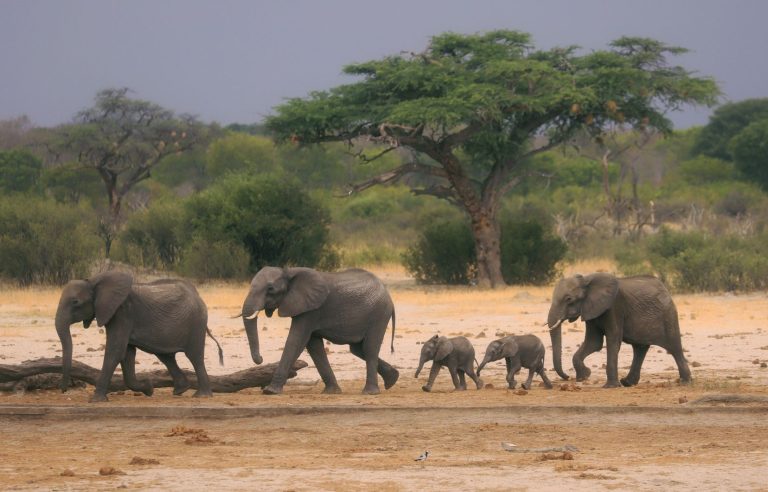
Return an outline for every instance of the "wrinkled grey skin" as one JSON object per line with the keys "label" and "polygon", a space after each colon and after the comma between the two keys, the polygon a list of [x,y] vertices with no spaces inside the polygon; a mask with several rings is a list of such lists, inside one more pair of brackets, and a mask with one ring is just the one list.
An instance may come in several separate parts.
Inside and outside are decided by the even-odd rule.
{"label": "wrinkled grey skin", "polygon": [[276,309],[280,317],[291,317],[292,321],[279,364],[270,384],[262,390],[266,394],[280,394],[286,382],[290,369],[301,353],[306,348],[325,384],[324,393],[340,393],[341,389],[330,366],[323,343],[324,339],[336,344],[349,344],[352,354],[366,361],[366,382],[363,390],[364,394],[379,394],[377,373],[381,375],[387,390],[396,383],[400,373],[392,366],[378,357],[389,320],[392,319],[392,350],[394,351],[395,312],[393,303],[383,283],[371,273],[360,269],[352,269],[336,273],[327,273],[308,268],[290,268],[264,267],[254,276],[241,313],[249,342],[252,358],[257,365],[261,363],[256,317],[262,308],[270,318]]}
{"label": "wrinkled grey skin", "polygon": [[[683,351],[676,307],[668,291],[661,281],[652,276],[642,276],[619,278],[603,272],[585,276],[578,275],[561,280],[555,287],[548,318],[552,342],[555,371],[565,380],[569,377],[562,371],[561,356],[562,344],[561,325],[564,320],[573,322],[580,316],[586,323],[585,339],[572,358],[578,381],[586,380],[592,372],[583,362],[586,357],[602,348],[604,338],[607,348],[607,381],[604,387],[632,386],[639,382],[641,367],[650,345],[657,345],[667,350],[674,358],[678,367],[681,384],[691,383],[691,375]],[[618,379],[618,354],[622,341],[631,344],[633,348],[633,359],[630,370],[626,377]]]}
{"label": "wrinkled grey skin", "polygon": [[[56,329],[62,344],[63,364],[62,390],[69,388],[72,357],[72,339],[69,325],[82,321],[86,329],[94,319],[106,330],[106,346],[102,369],[90,402],[106,401],[109,383],[118,363],[120,362],[125,383],[129,389],[142,392],[149,397],[153,392],[151,381],[138,381],[135,374],[135,357],[137,348],[155,355],[168,369],[174,381],[174,394],[180,395],[191,386],[176,362],[175,354],[182,351],[192,363],[196,373],[199,388],[193,396],[200,397],[212,396],[209,380],[204,363],[205,338],[207,334],[213,338],[207,327],[207,308],[193,285],[180,280],[167,279],[145,284],[135,284],[131,275],[119,272],[106,272],[85,280],[72,280],[63,288],[55,320]],[[219,346],[219,359],[223,362],[223,355]]]}
{"label": "wrinkled grey skin", "polygon": [[418,377],[425,363],[429,360],[433,361],[427,384],[422,387],[423,391],[430,392],[436,377],[442,367],[448,367],[456,391],[466,390],[465,374],[469,376],[475,383],[478,390],[483,388],[483,383],[474,371],[475,353],[473,346],[467,338],[462,336],[451,338],[435,335],[423,344],[418,367],[413,377]]}
{"label": "wrinkled grey skin", "polygon": [[506,379],[510,390],[516,388],[515,374],[522,368],[530,369],[527,379],[522,385],[523,389],[530,390],[534,374],[539,374],[547,389],[551,389],[552,385],[544,370],[545,348],[540,339],[533,334],[519,336],[511,335],[491,342],[488,346],[484,357],[478,368],[478,375],[488,363],[505,358],[507,373]]}

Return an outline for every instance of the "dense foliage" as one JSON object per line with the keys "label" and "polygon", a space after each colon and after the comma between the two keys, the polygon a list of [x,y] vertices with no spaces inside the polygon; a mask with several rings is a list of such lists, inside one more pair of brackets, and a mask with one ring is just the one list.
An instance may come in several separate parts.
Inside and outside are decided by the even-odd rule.
{"label": "dense foliage", "polygon": [[34,283],[55,284],[64,284],[72,278],[81,278],[86,276],[91,262],[97,255],[98,241],[86,218],[88,213],[87,209],[75,207],[62,207],[52,200],[17,195],[0,197],[0,278],[23,285],[29,285]]}
{"label": "dense foliage", "polygon": [[[404,265],[419,283],[430,284],[460,284],[464,285],[476,283],[477,260],[475,254],[471,232],[465,222],[460,220],[450,220],[437,222],[426,226],[418,241],[403,254]],[[504,220],[502,224],[502,269],[505,281],[511,284],[547,284],[557,273],[557,263],[564,258],[567,248],[564,242],[548,233],[540,223],[532,221]]]}

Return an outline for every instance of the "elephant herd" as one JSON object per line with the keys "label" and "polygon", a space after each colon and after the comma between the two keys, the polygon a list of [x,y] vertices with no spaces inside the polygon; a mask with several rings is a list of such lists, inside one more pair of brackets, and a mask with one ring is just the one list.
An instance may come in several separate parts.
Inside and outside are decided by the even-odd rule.
{"label": "elephant herd", "polygon": [[[307,268],[264,267],[254,276],[238,317],[242,318],[254,363],[262,364],[256,316],[262,311],[270,318],[276,310],[279,316],[292,318],[282,355],[269,385],[262,390],[266,394],[281,394],[293,364],[306,348],[324,382],[324,393],[342,392],[329,363],[323,341],[349,345],[351,353],[366,362],[365,394],[379,394],[379,375],[388,390],[399,378],[398,370],[378,356],[390,319],[392,323],[392,348],[394,352],[395,307],[385,285],[372,273],[357,268],[331,274]],[[176,396],[191,387],[175,360],[176,353],[183,352],[192,364],[198,380],[197,398],[213,395],[204,362],[206,335],[214,339],[207,325],[207,308],[194,286],[183,280],[167,279],[137,284],[129,274],[111,271],[83,280],[73,280],[63,288],[54,323],[63,348],[62,390],[69,388],[72,359],[72,338],[69,325],[81,321],[87,329],[94,319],[105,328],[107,337],[102,368],[91,401],[106,401],[109,382],[119,363],[128,389],[152,395],[152,382],[137,380],[135,372],[136,348],[155,355],[171,374]],[[555,371],[564,379],[569,379],[561,367],[561,323],[582,318],[586,324],[585,340],[572,358],[578,381],[591,375],[583,360],[607,344],[607,387],[638,384],[641,365],[650,345],[657,345],[667,350],[676,360],[682,384],[692,380],[683,352],[676,308],[667,290],[657,278],[649,276],[622,278],[599,273],[562,279],[555,287],[547,321],[551,336]],[[546,388],[552,387],[544,369],[545,347],[535,335],[510,336],[491,342],[475,372],[474,348],[465,337],[448,338],[435,335],[423,344],[416,378],[427,360],[434,361],[424,390],[429,392],[441,367],[448,367],[456,389],[466,389],[465,375],[471,378],[479,390],[483,385],[478,375],[488,363],[505,358],[509,388],[515,388],[514,376],[522,367],[530,370],[523,388],[530,388],[534,374],[540,375]],[[619,381],[617,371],[618,352],[622,341],[633,345],[633,360],[629,373]],[[221,346],[218,360],[223,361]]]}

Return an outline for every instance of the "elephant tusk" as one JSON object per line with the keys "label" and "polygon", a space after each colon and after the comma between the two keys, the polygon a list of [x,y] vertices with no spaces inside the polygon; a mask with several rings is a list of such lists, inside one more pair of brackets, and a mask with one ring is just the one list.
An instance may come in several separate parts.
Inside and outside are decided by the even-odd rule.
{"label": "elephant tusk", "polygon": [[564,319],[560,319],[556,324],[552,326],[549,330],[552,331],[556,329],[563,323]]}
{"label": "elephant tusk", "polygon": [[248,316],[243,316],[245,320],[246,319],[251,320],[257,318],[257,317],[260,312],[260,310],[256,310],[252,315]]}

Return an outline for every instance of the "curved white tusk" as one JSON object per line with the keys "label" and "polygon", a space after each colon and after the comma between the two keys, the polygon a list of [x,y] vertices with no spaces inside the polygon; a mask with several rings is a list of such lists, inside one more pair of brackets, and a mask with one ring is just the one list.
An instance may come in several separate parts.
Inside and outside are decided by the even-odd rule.
{"label": "curved white tusk", "polygon": [[251,320],[256,318],[260,312],[260,310],[256,310],[252,315],[248,316],[244,316],[244,320],[245,319]]}
{"label": "curved white tusk", "polygon": [[554,325],[548,330],[551,331],[552,331],[559,327],[562,323],[563,323],[564,319],[561,319]]}

